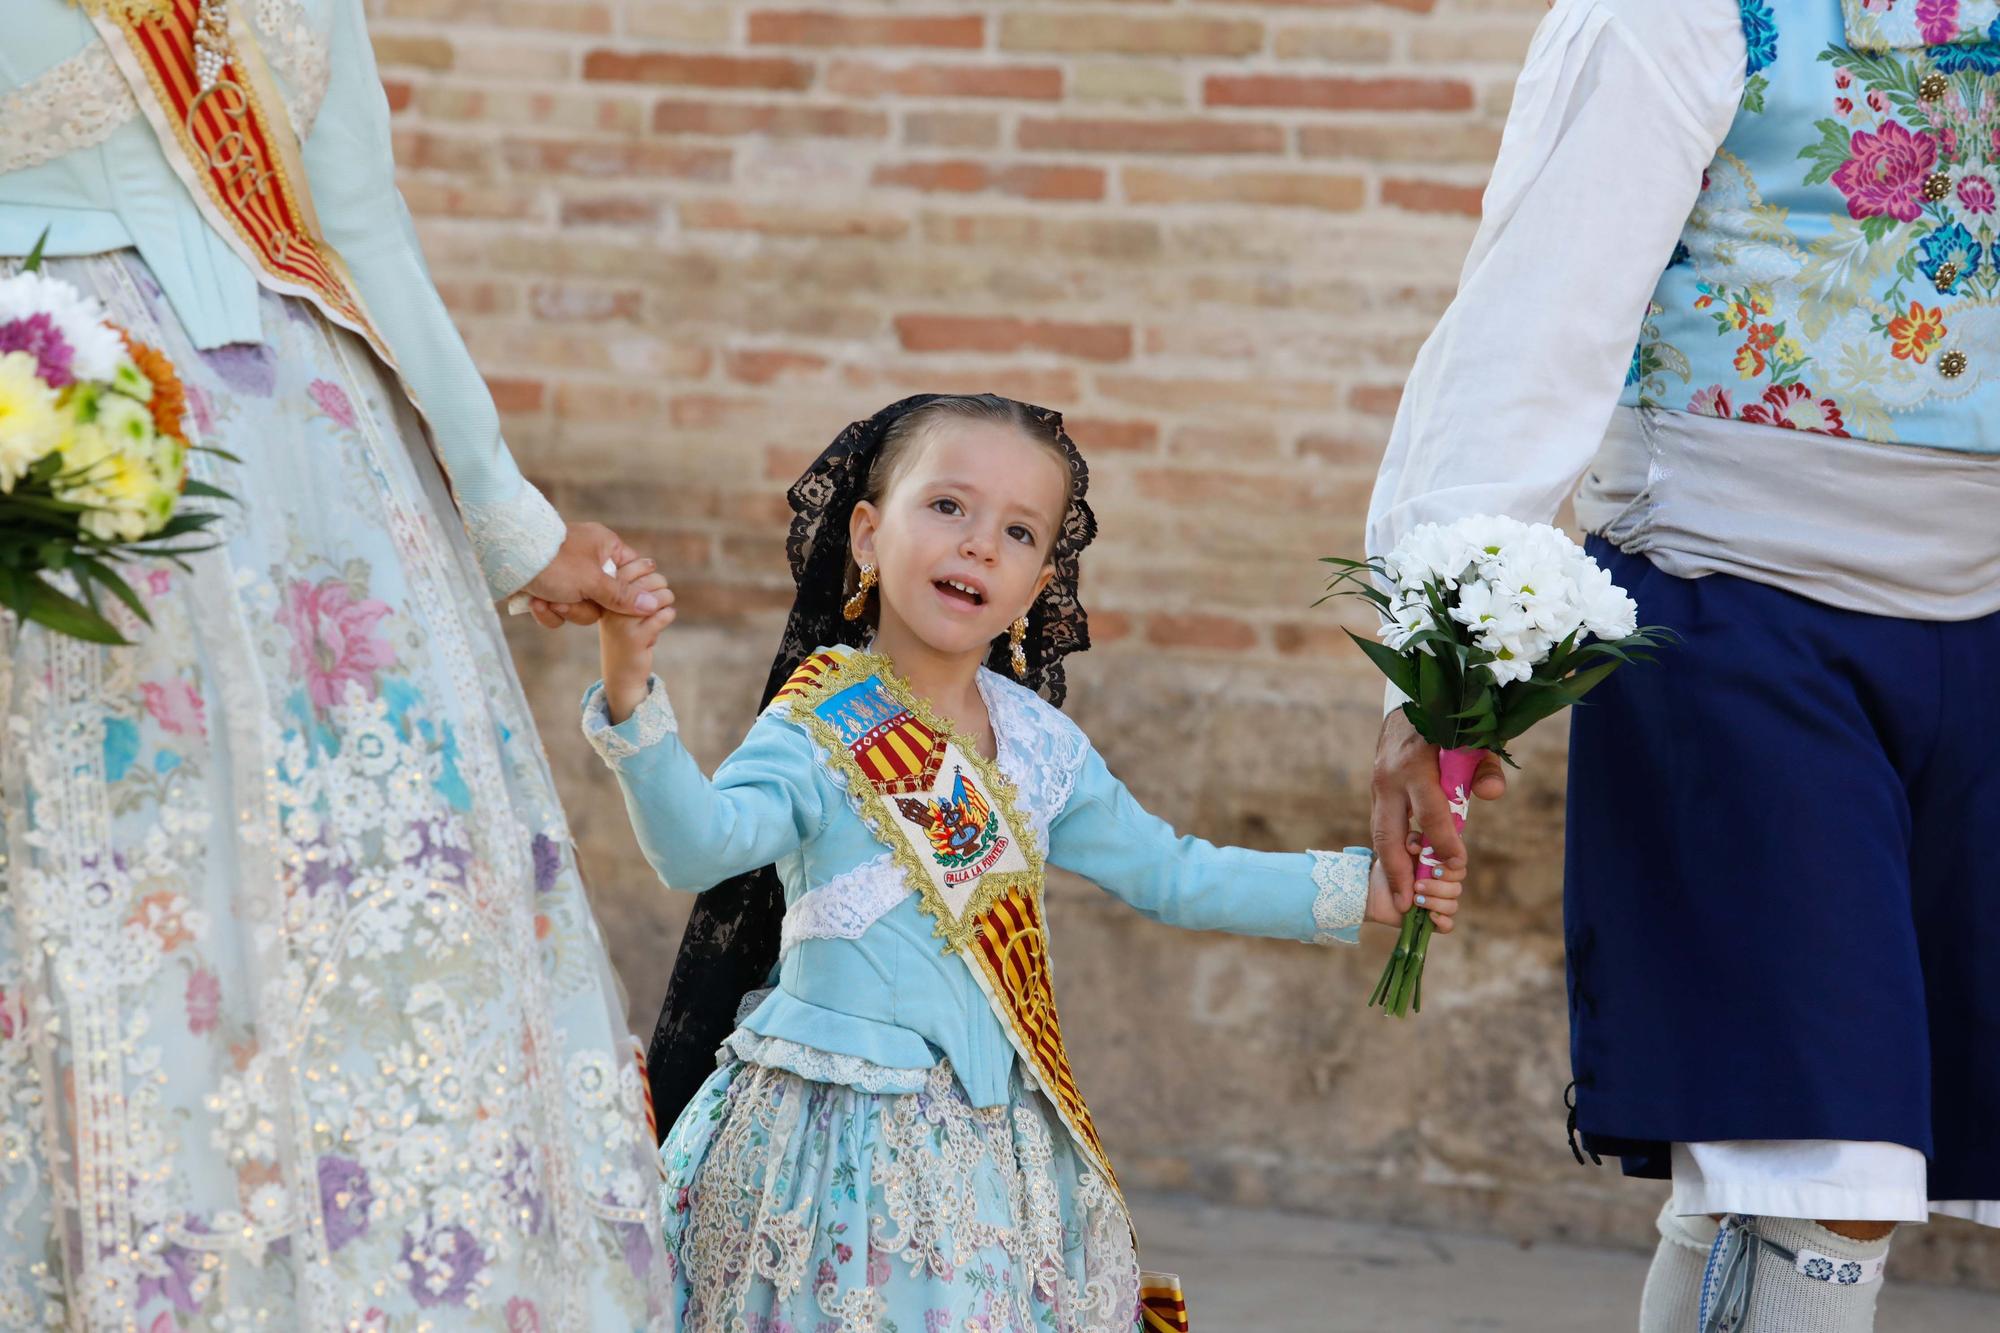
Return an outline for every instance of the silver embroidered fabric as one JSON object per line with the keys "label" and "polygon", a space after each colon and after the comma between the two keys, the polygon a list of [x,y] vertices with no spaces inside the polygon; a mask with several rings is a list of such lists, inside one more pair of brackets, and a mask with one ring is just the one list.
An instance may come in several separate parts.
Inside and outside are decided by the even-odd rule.
{"label": "silver embroidered fabric", "polygon": [[648,692],[628,721],[637,721],[636,739],[629,739],[616,731],[609,717],[608,703],[601,685],[594,689],[584,705],[582,728],[588,741],[606,763],[615,770],[626,760],[657,744],[670,734],[678,734],[678,723],[663,683],[657,676],[650,678]]}
{"label": "silver embroidered fabric", "polygon": [[1357,928],[1365,919],[1368,883],[1372,865],[1372,857],[1355,853],[1314,850],[1310,854],[1314,860],[1313,879],[1318,888],[1312,909],[1317,933],[1312,942],[1316,944],[1353,943],[1335,932]]}
{"label": "silver embroidered fabric", "polygon": [[[142,116],[140,106],[103,43],[93,40],[86,48],[0,99],[0,174],[34,167],[104,143],[123,125]],[[300,141],[308,137],[321,109],[331,76],[326,39],[314,27],[299,0],[259,0],[254,17],[265,55],[282,78],[287,111]]]}
{"label": "silver embroidered fabric", "polygon": [[837,1054],[740,1028],[726,1040],[721,1055],[722,1063],[733,1057],[748,1064],[788,1071],[814,1082],[844,1086],[870,1093],[904,1094],[922,1091],[931,1068],[904,1069],[880,1065],[859,1057]]}
{"label": "silver embroidered fabric", "polygon": [[908,882],[891,854],[886,853],[836,877],[804,894],[788,908],[782,925],[780,951],[781,959],[805,939],[859,939],[877,921],[911,893]]}
{"label": "silver embroidered fabric", "polygon": [[496,601],[517,593],[553,561],[567,534],[566,522],[535,486],[523,480],[517,493],[507,500],[489,503],[460,502],[461,517],[489,587]]}

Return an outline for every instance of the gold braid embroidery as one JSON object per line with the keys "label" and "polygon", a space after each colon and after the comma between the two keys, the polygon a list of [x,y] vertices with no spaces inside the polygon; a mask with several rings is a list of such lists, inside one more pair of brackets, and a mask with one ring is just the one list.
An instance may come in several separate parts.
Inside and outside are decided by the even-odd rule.
{"label": "gold braid embroidery", "polygon": [[[968,948],[979,934],[978,918],[1011,889],[1020,887],[1039,904],[1045,872],[1043,855],[1017,810],[1015,788],[1002,771],[895,675],[888,661],[879,655],[855,652],[839,654],[836,667],[807,685],[789,706],[791,719],[806,730],[844,776],[865,824],[890,852],[936,925],[935,933],[955,952]],[[885,800],[831,725],[813,711],[821,700],[874,676],[893,698],[941,739],[954,746],[986,786],[1029,865],[1029,870],[986,875],[961,914],[954,918],[918,852],[904,834]]]}

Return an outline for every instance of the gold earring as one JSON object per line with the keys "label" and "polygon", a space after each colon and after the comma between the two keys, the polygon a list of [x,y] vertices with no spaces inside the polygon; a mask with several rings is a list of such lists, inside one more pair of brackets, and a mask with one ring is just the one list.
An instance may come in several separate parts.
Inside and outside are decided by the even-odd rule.
{"label": "gold earring", "polygon": [[1028,629],[1028,618],[1025,613],[1012,624],[1009,632],[1011,663],[1012,669],[1017,678],[1024,679],[1028,673],[1028,664],[1024,646],[1024,642]]}
{"label": "gold earring", "polygon": [[859,566],[858,588],[851,598],[847,600],[843,607],[843,616],[848,622],[857,621],[865,614],[870,590],[877,585],[878,579],[875,564],[865,563]]}

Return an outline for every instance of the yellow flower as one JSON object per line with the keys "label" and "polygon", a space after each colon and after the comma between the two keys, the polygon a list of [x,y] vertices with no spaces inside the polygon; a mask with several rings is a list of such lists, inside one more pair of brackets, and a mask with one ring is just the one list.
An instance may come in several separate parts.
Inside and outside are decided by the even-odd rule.
{"label": "yellow flower", "polygon": [[174,509],[175,493],[162,485],[161,467],[154,457],[159,451],[152,438],[149,419],[145,442],[119,438],[98,421],[79,426],[63,452],[63,470],[54,487],[57,498],[87,506],[78,523],[83,531],[104,541],[136,542],[162,528]]}
{"label": "yellow flower", "polygon": [[0,357],[0,493],[10,493],[22,475],[61,444],[65,423],[56,392],[41,381],[37,357],[17,350]]}

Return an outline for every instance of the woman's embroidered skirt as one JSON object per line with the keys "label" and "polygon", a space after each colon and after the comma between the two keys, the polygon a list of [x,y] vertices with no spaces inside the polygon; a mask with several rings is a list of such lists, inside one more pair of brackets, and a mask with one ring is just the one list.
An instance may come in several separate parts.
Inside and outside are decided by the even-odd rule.
{"label": "woman's embroidered skirt", "polygon": [[127,570],[153,621],[128,620],[133,647],[101,649],[10,622],[0,632],[0,1239],[0,1328],[189,1329],[620,1331],[664,1324],[666,1267],[651,1221],[657,1178],[634,1053],[547,769],[482,579],[412,412],[362,345],[296,300],[263,298],[263,342],[197,353],[141,263],[128,254],[51,262],[49,270],[96,294],[135,336],[164,348],[186,381],[195,438],[241,456],[241,466],[196,454],[195,475],[235,494],[222,548],[194,558],[192,575],[163,565]]}
{"label": "woman's embroidered skirt", "polygon": [[973,1107],[946,1063],[931,1071],[921,1092],[877,1093],[733,1059],[711,1076],[675,1125],[661,1153],[668,1173],[661,1204],[680,1329],[697,1333],[1126,1333],[1137,1326],[1138,1272],[1124,1206],[1110,1185],[1079,1155],[1049,1102],[1016,1079],[1007,1105]]}

